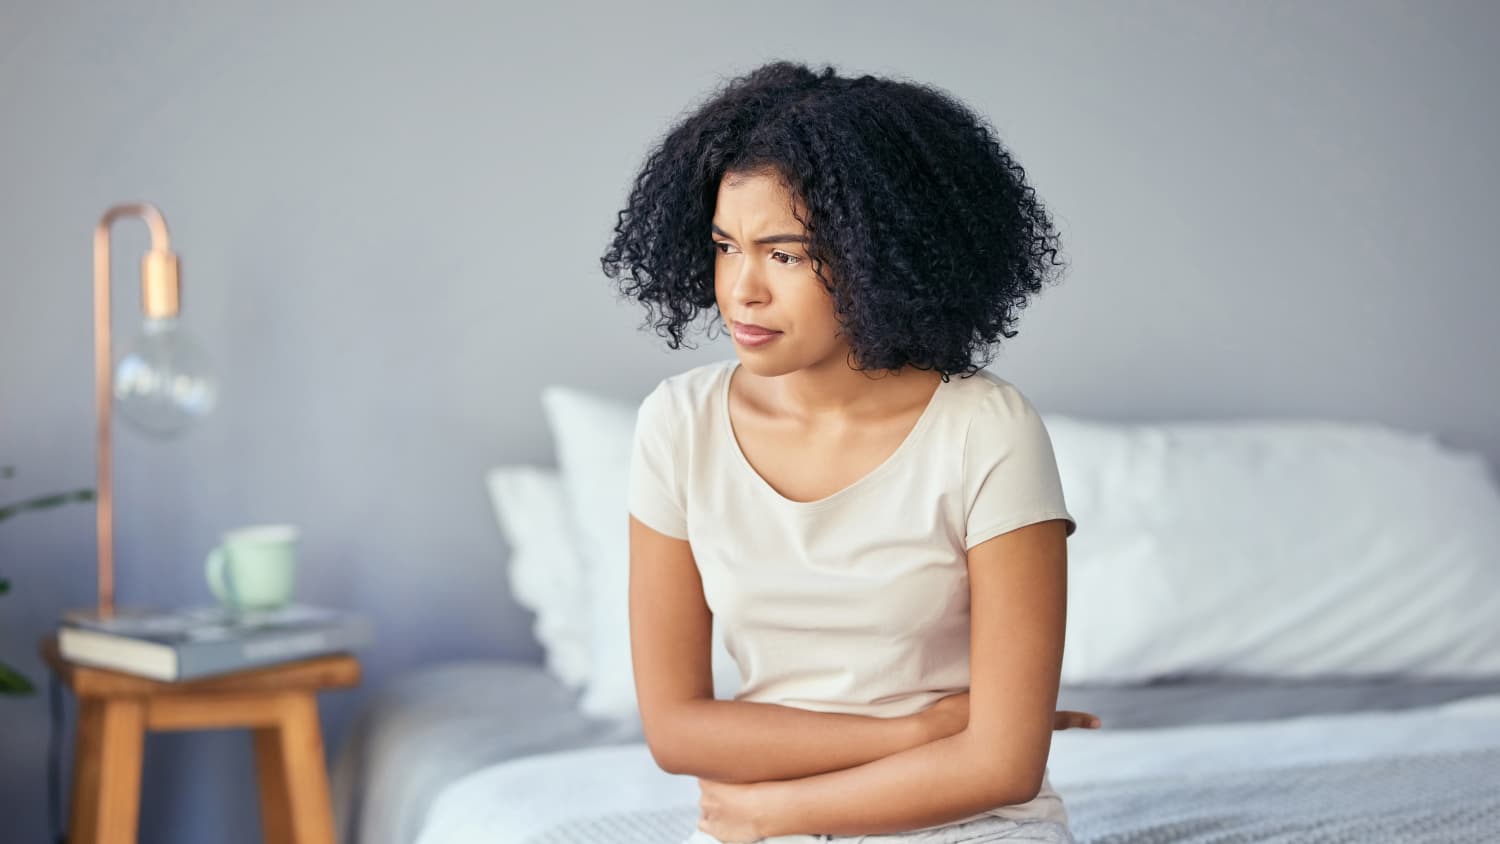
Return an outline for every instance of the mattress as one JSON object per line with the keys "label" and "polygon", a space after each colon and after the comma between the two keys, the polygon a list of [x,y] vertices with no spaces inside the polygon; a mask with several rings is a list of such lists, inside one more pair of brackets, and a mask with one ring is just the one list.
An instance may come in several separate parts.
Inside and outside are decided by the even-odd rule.
{"label": "mattress", "polygon": [[[1271,842],[1360,842],[1364,844],[1491,844],[1500,838],[1500,694],[1401,711],[1322,715],[1235,723],[1056,735],[1052,750],[1053,782],[1062,796],[1078,844],[1260,844]],[[666,775],[654,768],[643,744],[552,752],[497,764],[456,781],[436,798],[416,844],[686,844],[697,824],[697,788],[694,778]],[[800,844],[811,839],[804,835],[760,839],[757,844]],[[859,840],[885,841],[887,836],[869,835]]]}
{"label": "mattress", "polygon": [[386,682],[358,714],[339,746],[330,779],[340,844],[411,844],[416,838],[433,799],[442,788],[469,773],[504,760],[570,748],[603,746],[640,739],[638,726],[591,719],[577,710],[578,693],[564,686],[541,666],[520,661],[457,661],[408,672]]}
{"label": "mattress", "polygon": [[[602,823],[612,817],[635,830],[691,828],[697,781],[656,770],[641,739],[638,724],[595,720],[578,712],[576,696],[537,664],[475,660],[416,671],[388,683],[361,713],[341,746],[333,773],[335,804],[342,844],[462,844],[481,841],[567,840],[579,805],[590,805]],[[1493,719],[1495,747],[1500,748],[1500,677],[1444,681],[1333,677],[1298,680],[1224,676],[1174,678],[1137,686],[1063,686],[1058,708],[1090,711],[1102,717],[1102,730],[1057,732],[1048,770],[1057,789],[1188,771],[1251,772],[1273,764],[1353,762],[1381,752],[1476,748],[1464,706],[1471,703]],[[578,840],[626,840],[621,833],[583,832]],[[1435,717],[1454,724],[1449,733],[1418,728]],[[598,801],[577,799],[592,788],[601,792]],[[672,841],[660,832],[640,840]]]}

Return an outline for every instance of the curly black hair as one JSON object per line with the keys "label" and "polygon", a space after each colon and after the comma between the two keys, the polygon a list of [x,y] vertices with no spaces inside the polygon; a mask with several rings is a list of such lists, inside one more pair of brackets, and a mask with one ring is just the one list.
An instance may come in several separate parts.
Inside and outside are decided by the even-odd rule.
{"label": "curly black hair", "polygon": [[1058,266],[1058,238],[1048,213],[987,120],[936,86],[874,76],[840,77],[827,65],[819,73],[800,63],[776,60],[733,79],[667,131],[648,156],[617,219],[612,242],[600,260],[606,276],[619,281],[621,295],[642,301],[672,350],[681,346],[685,327],[703,310],[723,324],[716,304],[711,223],[722,175],[768,173],[779,178],[807,210],[806,229],[811,267],[833,298],[834,309],[851,348],[851,368],[862,370],[936,369],[947,379],[954,373],[972,374],[991,362],[993,345],[1018,333],[1011,324]]}

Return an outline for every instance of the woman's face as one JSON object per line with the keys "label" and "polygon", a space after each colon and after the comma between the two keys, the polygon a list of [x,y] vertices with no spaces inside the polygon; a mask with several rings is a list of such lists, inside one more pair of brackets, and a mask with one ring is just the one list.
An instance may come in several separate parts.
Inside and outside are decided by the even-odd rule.
{"label": "woman's face", "polygon": [[[720,182],[713,219],[712,241],[715,252],[715,290],[717,305],[743,365],[760,375],[773,375],[810,367],[835,357],[842,362],[849,351],[835,316],[832,299],[819,278],[814,274],[805,244],[805,229],[793,214],[791,193],[775,176],[728,174]],[[777,332],[769,341],[756,343],[756,335],[741,333],[736,324],[742,322],[755,324]],[[806,218],[805,209],[799,203],[796,211]]]}

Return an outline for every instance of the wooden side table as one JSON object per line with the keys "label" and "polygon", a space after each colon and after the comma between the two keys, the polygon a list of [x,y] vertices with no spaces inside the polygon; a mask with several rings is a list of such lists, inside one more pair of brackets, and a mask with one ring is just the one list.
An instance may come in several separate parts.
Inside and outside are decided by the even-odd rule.
{"label": "wooden side table", "polygon": [[315,695],[320,690],[357,685],[362,671],[356,657],[346,654],[332,655],[173,684],[69,662],[60,656],[55,635],[44,638],[38,647],[44,660],[79,699],[68,838],[69,844],[133,844],[137,840],[144,732],[237,728],[252,729],[264,834],[268,844],[335,844],[329,783]]}

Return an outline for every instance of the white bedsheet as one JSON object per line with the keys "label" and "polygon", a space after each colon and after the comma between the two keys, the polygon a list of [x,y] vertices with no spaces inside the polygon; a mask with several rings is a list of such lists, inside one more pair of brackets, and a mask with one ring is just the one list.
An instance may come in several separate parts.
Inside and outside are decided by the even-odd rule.
{"label": "white bedsheet", "polygon": [[[1482,695],[1443,704],[1400,710],[1306,716],[1273,720],[1127,730],[1069,730],[1053,734],[1048,778],[1066,801],[1070,785],[1158,775],[1183,775],[1428,752],[1500,747],[1500,695]],[[697,804],[699,793],[695,777],[665,774],[656,766],[643,743],[555,752],[511,760],[475,772],[448,785],[435,800],[416,844],[488,844],[523,839],[581,815]]]}

